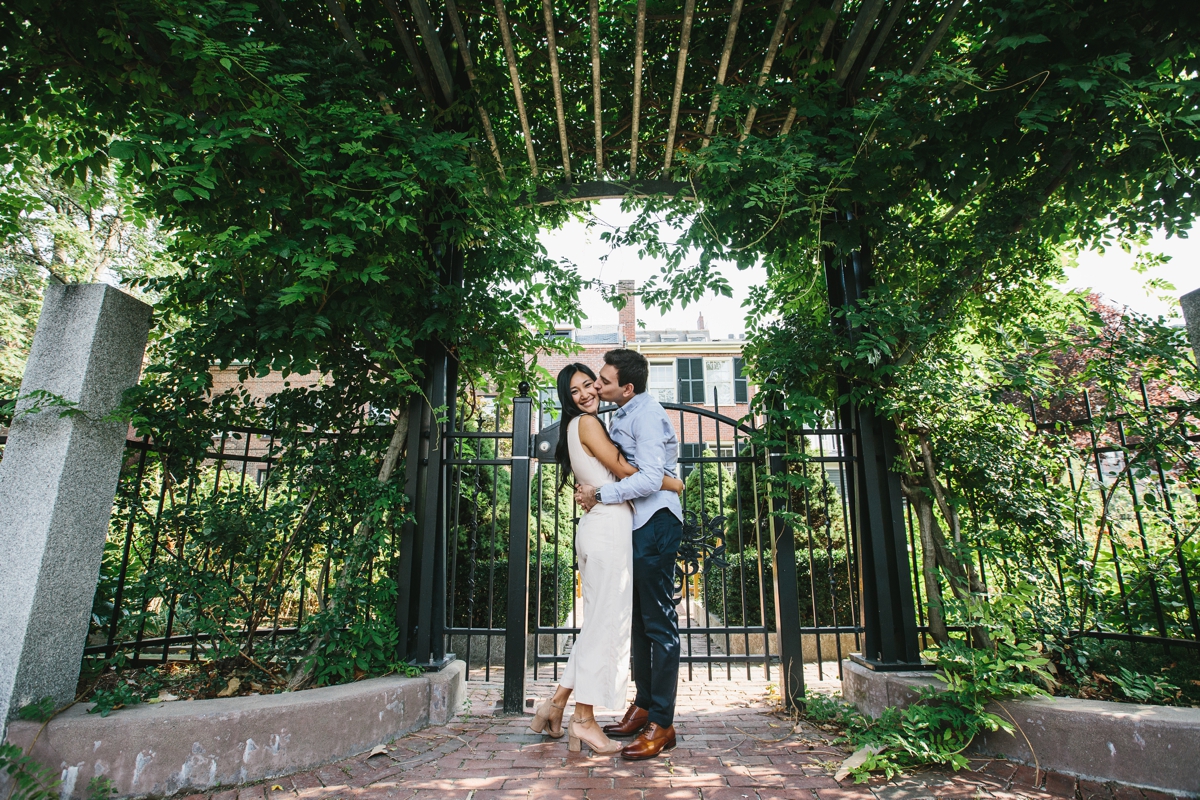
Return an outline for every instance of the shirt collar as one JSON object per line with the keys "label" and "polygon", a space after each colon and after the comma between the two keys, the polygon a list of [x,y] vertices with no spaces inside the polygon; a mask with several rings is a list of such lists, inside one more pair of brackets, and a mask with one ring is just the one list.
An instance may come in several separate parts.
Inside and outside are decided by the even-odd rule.
{"label": "shirt collar", "polygon": [[634,411],[642,405],[649,396],[647,392],[643,392],[636,395],[628,402],[617,410],[614,416],[617,418],[621,418]]}

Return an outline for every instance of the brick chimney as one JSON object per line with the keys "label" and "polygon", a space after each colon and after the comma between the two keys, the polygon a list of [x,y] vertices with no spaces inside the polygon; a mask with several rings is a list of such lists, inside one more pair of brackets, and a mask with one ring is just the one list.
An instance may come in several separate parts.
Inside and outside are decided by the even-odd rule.
{"label": "brick chimney", "polygon": [[705,330],[705,323],[704,318],[701,312],[698,317],[697,324],[697,330]]}
{"label": "brick chimney", "polygon": [[625,305],[619,310],[619,327],[623,343],[631,343],[636,341],[636,315],[635,280],[620,280],[617,285],[620,293],[625,299]]}

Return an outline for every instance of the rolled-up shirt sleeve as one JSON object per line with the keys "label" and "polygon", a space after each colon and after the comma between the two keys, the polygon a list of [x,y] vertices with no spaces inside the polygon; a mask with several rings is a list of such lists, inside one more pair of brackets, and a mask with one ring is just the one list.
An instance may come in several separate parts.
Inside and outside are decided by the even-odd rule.
{"label": "rolled-up shirt sleeve", "polygon": [[634,452],[629,460],[638,467],[638,472],[620,481],[606,485],[600,489],[602,503],[614,504],[648,496],[660,490],[666,468],[667,458],[667,443],[674,432],[662,430],[663,425],[670,425],[669,421],[651,414],[637,414],[630,418],[630,431],[634,439]]}

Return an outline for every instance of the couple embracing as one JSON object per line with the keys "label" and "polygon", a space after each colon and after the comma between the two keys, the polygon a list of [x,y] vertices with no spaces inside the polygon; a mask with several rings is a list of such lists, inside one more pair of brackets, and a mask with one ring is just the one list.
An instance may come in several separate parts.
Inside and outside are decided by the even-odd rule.
{"label": "couple embracing", "polygon": [[[566,730],[572,752],[585,744],[595,753],[639,760],[652,758],[677,744],[673,723],[680,655],[678,620],[673,599],[676,555],[682,536],[681,482],[677,477],[677,436],[662,406],[646,392],[649,367],[644,355],[622,348],[606,353],[599,376],[583,363],[570,364],[558,374],[557,388],[562,410],[557,458],[561,490],[574,475],[576,501],[584,510],[576,531],[576,553],[582,586],[583,622],[555,695],[539,704],[530,729],[559,739],[563,734],[563,712],[573,691],[577,703]],[[595,706],[619,710],[626,698],[631,650],[636,698],[619,722],[601,728],[594,718]],[[607,431],[596,415],[602,400],[618,406]],[[608,737],[637,737],[627,746]]]}

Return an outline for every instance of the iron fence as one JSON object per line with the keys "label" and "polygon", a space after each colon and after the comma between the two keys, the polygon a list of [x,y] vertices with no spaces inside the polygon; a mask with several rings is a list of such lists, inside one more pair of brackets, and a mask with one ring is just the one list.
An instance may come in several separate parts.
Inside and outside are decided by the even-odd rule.
{"label": "iron fence", "polygon": [[[298,631],[309,615],[323,607],[338,566],[335,541],[353,514],[352,505],[343,507],[349,515],[326,509],[304,512],[304,496],[311,496],[311,483],[356,457],[373,456],[390,432],[389,426],[346,433],[286,432],[261,427],[231,426],[213,438],[213,449],[183,460],[148,437],[128,438],[96,592],[85,657],[123,656],[132,665],[209,659],[233,644],[253,653],[255,640],[268,640],[273,648]],[[367,581],[379,579],[379,569],[366,569]],[[303,537],[296,527],[306,525]]]}
{"label": "iron fence", "polygon": [[[1145,383],[1137,382],[1138,405],[1120,410],[1097,408],[1089,391],[1070,401],[1044,402],[1031,397],[1026,408],[1033,431],[1060,460],[1061,472],[1049,481],[1064,509],[1061,534],[1044,541],[1038,558],[1010,547],[985,547],[978,551],[977,570],[991,593],[1018,591],[1022,582],[1032,582],[1040,594],[1029,610],[1041,632],[1066,640],[1077,638],[1106,639],[1200,650],[1200,623],[1196,602],[1197,580],[1200,576],[1200,414],[1194,403],[1152,404]],[[911,510],[906,510],[914,589],[922,633],[926,633],[921,570],[917,567],[921,545]]]}

